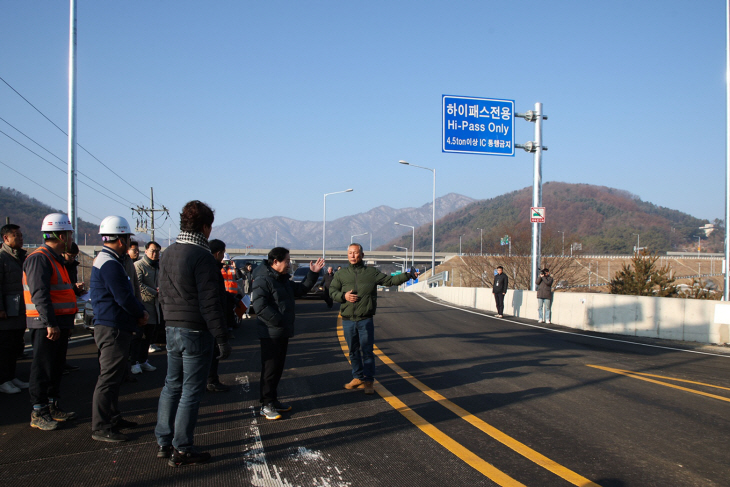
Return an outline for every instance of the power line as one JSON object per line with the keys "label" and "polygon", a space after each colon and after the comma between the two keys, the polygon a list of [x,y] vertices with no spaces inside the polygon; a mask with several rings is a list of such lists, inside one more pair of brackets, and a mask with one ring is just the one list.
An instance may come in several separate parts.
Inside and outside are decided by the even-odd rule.
{"label": "power line", "polygon": [[[0,119],[19,133],[57,159],[66,165],[66,161],[57,156],[30,137],[11,124],[1,117]],[[85,177],[107,191],[126,201],[130,204],[134,205],[135,203],[116,193],[107,188],[103,185],[77,169],[77,173]],[[51,163],[6,133],[0,130],[1,133],[15,142],[19,145],[47,162]],[[59,168],[55,164],[54,167]]]}
{"label": "power line", "polygon": [[[18,174],[22,177],[26,179],[40,187],[49,193],[55,196],[64,201],[68,200],[55,193],[49,189],[43,186],[37,182],[26,176],[10,166],[1,161],[0,163]],[[79,207],[79,209],[83,211],[89,215],[99,220],[103,220],[101,218],[91,213],[84,209]]]}
{"label": "power line", "polygon": [[[67,175],[67,171],[57,166],[53,163],[32,150],[4,132],[5,131],[0,130],[0,133],[11,139],[19,145],[49,164],[63,173]],[[106,194],[105,194],[93,187],[83,181],[79,182],[94,191],[100,194],[121,205],[126,206],[126,204],[117,200]],[[93,179],[88,178],[98,184]],[[120,198],[125,199],[121,195]],[[85,178],[89,176],[84,175]]]}
{"label": "power line", "polygon": [[[22,95],[5,80],[0,76],[0,80],[4,83],[34,109],[53,125],[65,135],[68,136],[68,134],[60,127],[56,124]],[[82,145],[78,143],[76,144],[89,155],[102,165],[137,192],[146,197],[147,196],[123,178],[86,149]]]}

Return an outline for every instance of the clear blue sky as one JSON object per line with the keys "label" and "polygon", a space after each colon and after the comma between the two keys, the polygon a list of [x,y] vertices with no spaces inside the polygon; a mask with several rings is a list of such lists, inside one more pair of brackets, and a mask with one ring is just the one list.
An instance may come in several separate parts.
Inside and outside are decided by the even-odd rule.
{"label": "clear blue sky", "polygon": [[[441,153],[441,98],[443,94],[512,99],[521,113],[542,102],[549,119],[544,125],[543,180],[604,185],[630,191],[645,200],[703,218],[724,218],[725,164],[725,3],[719,0],[687,1],[376,1],[366,2],[137,1],[78,0],[78,142],[135,186],[134,190],[80,150],[78,169],[135,204],[148,204],[149,187],[154,186],[156,200],[177,213],[188,199],[201,199],[215,208],[217,224],[239,217],[257,218],[279,215],[302,220],[322,220],[322,193],[354,188],[353,193],[328,197],[328,220],[385,205],[399,207],[420,206],[431,200],[431,172],[399,165],[398,159],[437,169],[437,196],[457,192],[480,200],[532,185],[532,155],[519,150],[514,158]],[[0,76],[65,131],[67,122],[68,1],[0,0]],[[56,207],[66,208],[66,176],[0,133],[0,160],[65,198],[60,200],[0,164],[0,185],[16,188]],[[0,116],[65,162],[66,137],[0,81]],[[79,216],[95,223],[108,214],[132,215],[126,202],[116,203],[78,183]],[[59,166],[65,164],[31,143],[0,119],[0,129]],[[519,119],[515,122],[516,142],[532,141],[534,125]]]}

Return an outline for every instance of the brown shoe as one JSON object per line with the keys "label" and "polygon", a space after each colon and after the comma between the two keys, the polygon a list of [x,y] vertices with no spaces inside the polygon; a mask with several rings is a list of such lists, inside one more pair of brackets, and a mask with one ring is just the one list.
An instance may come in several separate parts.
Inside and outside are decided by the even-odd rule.
{"label": "brown shoe", "polygon": [[364,388],[364,393],[367,394],[374,394],[373,382],[363,382]]}
{"label": "brown shoe", "polygon": [[353,378],[349,383],[344,385],[344,388],[350,390],[357,389],[361,389],[365,388],[366,383],[361,380],[357,378]]}

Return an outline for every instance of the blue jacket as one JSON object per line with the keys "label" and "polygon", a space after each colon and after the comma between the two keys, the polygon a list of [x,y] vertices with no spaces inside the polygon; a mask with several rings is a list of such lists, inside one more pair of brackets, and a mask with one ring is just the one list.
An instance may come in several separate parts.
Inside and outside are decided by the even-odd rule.
{"label": "blue jacket", "polygon": [[94,260],[90,281],[90,294],[96,325],[113,327],[130,332],[137,332],[137,320],[144,316],[145,309],[143,304],[135,297],[132,284],[119,255],[105,245]]}

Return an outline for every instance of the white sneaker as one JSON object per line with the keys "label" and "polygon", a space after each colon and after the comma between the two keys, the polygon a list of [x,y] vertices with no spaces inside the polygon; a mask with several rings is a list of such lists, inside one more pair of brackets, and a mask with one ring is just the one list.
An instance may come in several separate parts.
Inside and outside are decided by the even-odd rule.
{"label": "white sneaker", "polygon": [[131,366],[131,373],[134,374],[141,374],[142,372],[141,364],[137,363]]}
{"label": "white sneaker", "polygon": [[20,393],[21,389],[14,385],[12,381],[8,381],[0,385],[0,392],[8,394]]}
{"label": "white sneaker", "polygon": [[21,389],[25,389],[29,388],[29,383],[21,380],[17,378],[15,378],[10,381],[18,388]]}
{"label": "white sneaker", "polygon": [[542,319],[538,319],[538,323],[543,323],[544,321]]}
{"label": "white sneaker", "polygon": [[153,344],[149,346],[148,353],[151,353],[158,352],[162,349],[160,347],[154,344]]}
{"label": "white sneaker", "polygon": [[547,324],[551,324],[551,320],[547,320],[546,322]]}
{"label": "white sneaker", "polygon": [[147,360],[145,363],[139,364],[140,368],[144,371],[149,372],[156,370],[156,367],[152,366]]}

